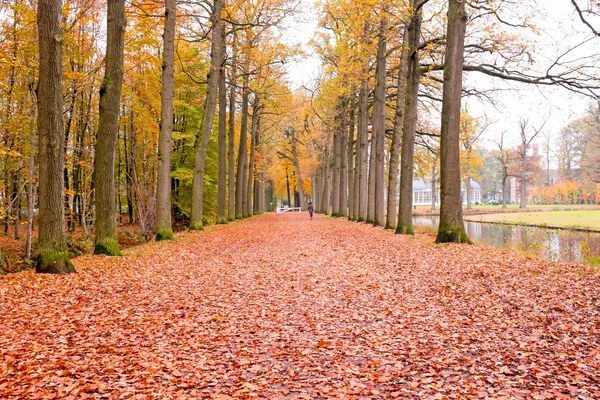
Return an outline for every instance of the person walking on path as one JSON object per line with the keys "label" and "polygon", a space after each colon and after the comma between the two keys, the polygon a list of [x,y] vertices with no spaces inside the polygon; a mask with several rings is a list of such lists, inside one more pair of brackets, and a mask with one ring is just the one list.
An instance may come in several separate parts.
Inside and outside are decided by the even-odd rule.
{"label": "person walking on path", "polygon": [[307,209],[309,213],[310,219],[311,221],[313,218],[314,208],[312,202],[310,202],[308,203],[308,207]]}

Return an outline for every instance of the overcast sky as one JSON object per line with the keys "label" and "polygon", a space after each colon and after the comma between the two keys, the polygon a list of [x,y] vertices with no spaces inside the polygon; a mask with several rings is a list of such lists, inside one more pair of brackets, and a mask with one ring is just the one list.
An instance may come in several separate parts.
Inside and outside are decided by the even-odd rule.
{"label": "overcast sky", "polygon": [[[465,77],[465,85],[473,87],[502,89],[495,97],[496,107],[474,98],[463,101],[463,107],[467,107],[472,114],[486,119],[491,123],[483,138],[482,146],[493,148],[501,132],[506,131],[508,139],[512,144],[516,144],[518,132],[518,123],[521,118],[529,119],[530,123],[537,127],[546,122],[544,130],[556,136],[561,129],[571,120],[584,112],[591,99],[570,93],[566,89],[541,88],[531,85],[508,83],[477,73],[467,73]],[[536,17],[535,25],[541,32],[539,36],[532,35],[528,38],[536,41],[534,56],[535,63],[529,67],[543,69],[554,59],[566,49],[592,36],[591,32],[579,21],[570,0],[538,0],[536,3],[540,10]],[[302,43],[310,54],[309,42],[317,25],[317,14],[314,6],[315,0],[303,0],[304,13],[287,24],[286,35],[291,42]],[[319,59],[310,55],[289,66],[289,78],[295,88],[303,85],[312,86],[312,82],[319,72]],[[596,39],[591,44],[582,47],[573,53],[573,58],[584,56],[600,48],[600,39]],[[579,0],[581,7],[588,7],[588,0]]]}

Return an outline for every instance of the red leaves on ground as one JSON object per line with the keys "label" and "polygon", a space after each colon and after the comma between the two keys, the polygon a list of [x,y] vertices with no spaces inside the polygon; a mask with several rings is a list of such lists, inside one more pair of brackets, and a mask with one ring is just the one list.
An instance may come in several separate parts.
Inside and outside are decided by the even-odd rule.
{"label": "red leaves on ground", "polygon": [[600,280],[597,274],[586,273],[582,266],[531,261],[509,253],[463,245],[435,245],[429,236],[404,237],[377,228],[319,216],[310,222],[305,214],[266,215],[197,233],[180,234],[175,243],[154,243],[130,249],[123,258],[83,257],[74,261],[79,274],[64,276],[44,276],[28,272],[0,278],[0,398],[107,398],[111,399],[184,398],[489,398],[600,398]]}

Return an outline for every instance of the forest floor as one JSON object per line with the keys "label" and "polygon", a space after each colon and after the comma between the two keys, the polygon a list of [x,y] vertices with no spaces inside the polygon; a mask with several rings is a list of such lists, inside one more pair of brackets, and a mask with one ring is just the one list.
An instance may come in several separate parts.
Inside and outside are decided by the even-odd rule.
{"label": "forest floor", "polygon": [[508,252],[465,245],[435,245],[430,235],[400,236],[383,229],[318,215],[311,222],[305,214],[265,215],[223,226],[210,226],[205,232],[177,234],[175,243],[150,243],[126,249],[124,257],[85,256],[73,260],[79,273],[66,276],[37,275],[32,271],[0,277],[0,399],[98,398],[109,399],[265,398],[294,399],[339,398],[391,398],[462,399],[466,398],[587,399],[600,398],[600,274],[585,266],[534,261]]}

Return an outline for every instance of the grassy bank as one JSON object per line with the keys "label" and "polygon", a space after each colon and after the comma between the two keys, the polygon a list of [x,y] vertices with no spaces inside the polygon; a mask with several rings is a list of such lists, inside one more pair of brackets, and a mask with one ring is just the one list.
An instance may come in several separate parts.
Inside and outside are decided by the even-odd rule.
{"label": "grassy bank", "polygon": [[470,215],[465,217],[466,220],[480,222],[501,223],[558,228],[588,230],[591,231],[600,231],[600,210],[594,210],[579,209],[567,211],[535,211],[527,212],[497,213],[481,215]]}

